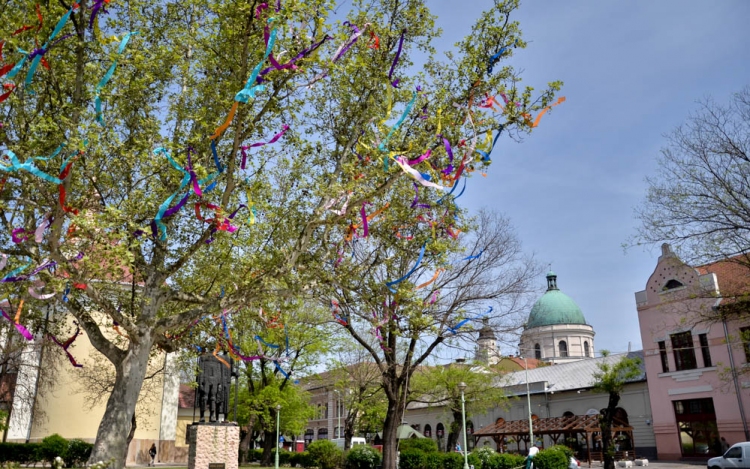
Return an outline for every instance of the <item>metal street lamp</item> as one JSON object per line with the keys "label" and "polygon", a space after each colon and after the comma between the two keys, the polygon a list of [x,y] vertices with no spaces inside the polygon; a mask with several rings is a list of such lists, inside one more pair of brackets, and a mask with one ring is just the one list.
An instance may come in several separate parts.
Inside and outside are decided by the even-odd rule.
{"label": "metal street lamp", "polygon": [[277,413],[276,426],[276,436],[275,461],[275,469],[279,469],[279,428],[280,412],[281,406],[277,404],[276,409]]}
{"label": "metal street lamp", "polygon": [[534,443],[534,439],[532,423],[532,414],[531,405],[529,384],[528,375],[528,366],[526,357],[523,357],[524,362],[525,366],[525,376],[527,392],[528,414],[530,443],[533,447]]}
{"label": "metal street lamp", "polygon": [[469,469],[468,460],[467,434],[466,427],[465,401],[464,392],[467,386],[463,381],[458,384],[458,387],[461,393],[462,413],[463,428],[464,458],[464,469]]}

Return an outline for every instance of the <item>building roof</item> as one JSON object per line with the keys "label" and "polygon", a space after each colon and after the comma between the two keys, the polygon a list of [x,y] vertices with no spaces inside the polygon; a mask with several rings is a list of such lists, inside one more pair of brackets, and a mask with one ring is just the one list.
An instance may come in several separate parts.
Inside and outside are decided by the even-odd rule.
{"label": "building roof", "polygon": [[545,326],[563,324],[587,324],[583,314],[579,306],[569,297],[560,291],[557,286],[557,275],[553,272],[549,272],[546,277],[548,284],[548,289],[537,301],[532,308],[526,324],[525,329],[528,329]]}
{"label": "building roof", "polygon": [[745,263],[749,260],[744,256],[735,256],[735,257],[696,267],[696,270],[702,275],[713,273],[716,275],[720,292],[725,297],[732,296],[736,296],[750,293],[750,267]]}
{"label": "building roof", "polygon": [[[591,388],[595,382],[594,375],[599,370],[598,365],[602,363],[615,363],[625,356],[632,358],[641,358],[641,363],[640,367],[641,371],[640,375],[628,382],[638,382],[646,380],[645,369],[642,350],[628,353],[613,354],[606,357],[602,357],[583,359],[571,362],[536,368],[528,370],[528,383],[534,383],[547,382],[546,391],[559,392]],[[518,392],[525,395],[527,382],[526,377],[527,372],[525,370],[509,373],[503,377],[500,383],[506,387],[519,386]],[[533,392],[545,392],[544,388],[534,388],[538,390]]]}

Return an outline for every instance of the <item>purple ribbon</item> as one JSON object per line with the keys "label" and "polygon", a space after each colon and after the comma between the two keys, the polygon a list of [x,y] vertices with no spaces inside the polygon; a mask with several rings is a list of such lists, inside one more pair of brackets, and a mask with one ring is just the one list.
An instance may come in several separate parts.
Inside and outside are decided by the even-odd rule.
{"label": "purple ribbon", "polygon": [[10,321],[15,327],[21,335],[23,335],[26,340],[31,341],[33,340],[33,336],[24,326],[20,324],[16,324],[10,316],[0,307],[0,311],[4,317]]}
{"label": "purple ribbon", "polygon": [[[402,48],[406,31],[408,30],[404,29],[401,34],[397,51],[391,66],[388,76],[389,80],[392,80],[392,76],[402,51]],[[392,87],[398,88],[399,79],[394,80],[396,81],[391,81]]]}
{"label": "purple ribbon", "polygon": [[[268,67],[260,71],[258,76],[255,81],[258,83],[263,83],[264,81],[263,77],[271,71],[277,69],[292,68],[297,61],[305,57],[317,49],[326,41],[333,38],[330,36],[326,35],[322,40],[317,43],[315,43],[305,49],[303,49],[300,53],[285,64],[278,67],[274,66]],[[271,59],[273,55],[269,55],[269,59]]]}
{"label": "purple ribbon", "polygon": [[193,189],[197,196],[202,197],[202,192],[199,185],[197,176],[192,167],[191,154],[194,150],[191,146],[188,146],[187,151],[187,158],[188,164],[187,168],[186,168],[190,175],[191,180],[193,185]]}
{"label": "purple ribbon", "polygon": [[289,129],[289,125],[284,124],[280,132],[275,135],[270,141],[266,142],[257,142],[248,146],[241,146],[242,159],[241,164],[241,169],[246,169],[246,161],[248,156],[246,150],[253,148],[275,143],[278,139],[282,137],[287,130]]}
{"label": "purple ribbon", "polygon": [[413,183],[414,188],[415,192],[415,197],[410,207],[413,208],[430,208],[432,207],[428,204],[423,204],[419,203],[419,200],[418,187],[417,183]]}
{"label": "purple ribbon", "polygon": [[411,166],[417,165],[418,164],[430,158],[431,154],[431,149],[428,149],[426,153],[417,158],[412,160],[408,160],[407,163]]}
{"label": "purple ribbon", "polygon": [[[6,283],[22,281],[28,280],[28,279],[42,271],[54,267],[57,263],[54,261],[48,261],[43,263],[31,272],[32,273],[22,275],[7,277],[0,279],[0,283]],[[82,258],[82,252],[78,255]]]}
{"label": "purple ribbon", "polygon": [[17,244],[27,240],[30,237],[27,235],[21,236],[19,236],[27,231],[23,228],[17,228],[12,230],[12,241]]}
{"label": "purple ribbon", "polygon": [[93,30],[94,22],[96,17],[100,10],[101,10],[104,15],[108,13],[105,6],[104,7],[105,0],[94,0],[94,4],[91,8],[92,11],[89,22],[89,29]]}

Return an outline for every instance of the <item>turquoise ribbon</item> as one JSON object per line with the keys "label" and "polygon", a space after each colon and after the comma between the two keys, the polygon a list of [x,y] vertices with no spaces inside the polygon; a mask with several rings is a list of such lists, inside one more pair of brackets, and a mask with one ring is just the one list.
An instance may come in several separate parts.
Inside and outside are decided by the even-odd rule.
{"label": "turquoise ribbon", "polygon": [[160,205],[157,214],[154,218],[154,221],[160,232],[160,240],[164,241],[167,237],[166,226],[162,221],[164,214],[168,209],[171,203],[174,199],[188,184],[191,178],[190,173],[183,168],[173,159],[165,148],[161,147],[154,150],[154,155],[165,155],[170,164],[177,170],[184,174],[178,189]]}
{"label": "turquoise ribbon", "polygon": [[[247,103],[250,98],[255,99],[255,93],[260,92],[265,90],[265,85],[259,85],[251,86],[255,83],[263,64],[270,54],[273,48],[276,38],[277,31],[275,27],[271,32],[263,58],[253,70],[250,77],[246,83],[245,87],[235,95],[235,101],[245,103]],[[269,18],[268,23],[270,24],[275,18]]]}
{"label": "turquoise ribbon", "polygon": [[2,278],[3,281],[9,278],[14,277],[26,269],[30,266],[31,266],[31,262],[30,258],[26,258],[30,261],[25,265],[17,268],[12,271]]}
{"label": "turquoise ribbon", "polygon": [[117,65],[119,56],[122,54],[131,36],[139,34],[137,31],[128,33],[124,36],[120,44],[117,52],[117,56],[108,70],[97,85],[95,92],[95,102],[96,118],[97,122],[103,126],[105,125],[102,116],[100,92],[112,77]]}
{"label": "turquoise ribbon", "polygon": [[[12,165],[4,165],[0,164],[0,171],[9,172],[15,172],[24,170],[38,177],[54,184],[62,184],[62,180],[56,177],[50,175],[42,171],[34,165],[33,161],[28,161],[24,163],[20,162],[15,154],[10,150],[6,150],[5,153],[10,159]],[[57,154],[61,148],[56,149]],[[53,157],[51,156],[47,158]]]}
{"label": "turquoise ribbon", "polygon": [[382,152],[387,152],[386,144],[391,137],[399,128],[403,123],[406,118],[411,111],[417,97],[417,93],[413,91],[413,96],[409,103],[408,103],[404,112],[396,124],[392,127],[390,131],[384,140],[379,144],[378,149]]}
{"label": "turquoise ribbon", "polygon": [[[73,11],[72,7],[66,14],[61,17],[47,41],[45,43],[41,48],[46,50],[51,41],[56,37],[65,26]],[[30,85],[36,70],[44,54],[40,54],[35,56],[31,63],[30,67],[27,73],[25,81],[25,87]],[[7,75],[10,79],[17,73],[16,67]],[[22,64],[28,56],[28,53],[21,63]]]}

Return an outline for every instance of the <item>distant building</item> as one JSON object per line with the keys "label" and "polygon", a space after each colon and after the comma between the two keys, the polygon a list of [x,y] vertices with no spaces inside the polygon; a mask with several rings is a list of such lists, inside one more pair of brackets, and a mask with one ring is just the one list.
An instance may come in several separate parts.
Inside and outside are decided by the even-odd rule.
{"label": "distant building", "polygon": [[568,362],[595,356],[594,339],[595,334],[592,326],[587,323],[579,306],[569,297],[560,291],[557,285],[557,275],[551,271],[547,275],[547,291],[537,301],[532,308],[524,328],[519,345],[520,356],[531,357],[554,364]]}
{"label": "distant building", "polygon": [[[750,414],[750,378],[743,375],[750,366],[750,344],[743,339],[742,333],[750,330],[750,309],[742,302],[734,299],[750,292],[750,270],[730,260],[694,268],[681,261],[668,245],[664,244],[655,269],[646,283],[646,289],[635,293],[653,416],[653,426],[660,459],[705,458],[721,453],[720,437],[724,437],[730,444],[750,439],[747,418]],[[720,313],[725,307],[741,310],[736,320],[720,321]]]}

